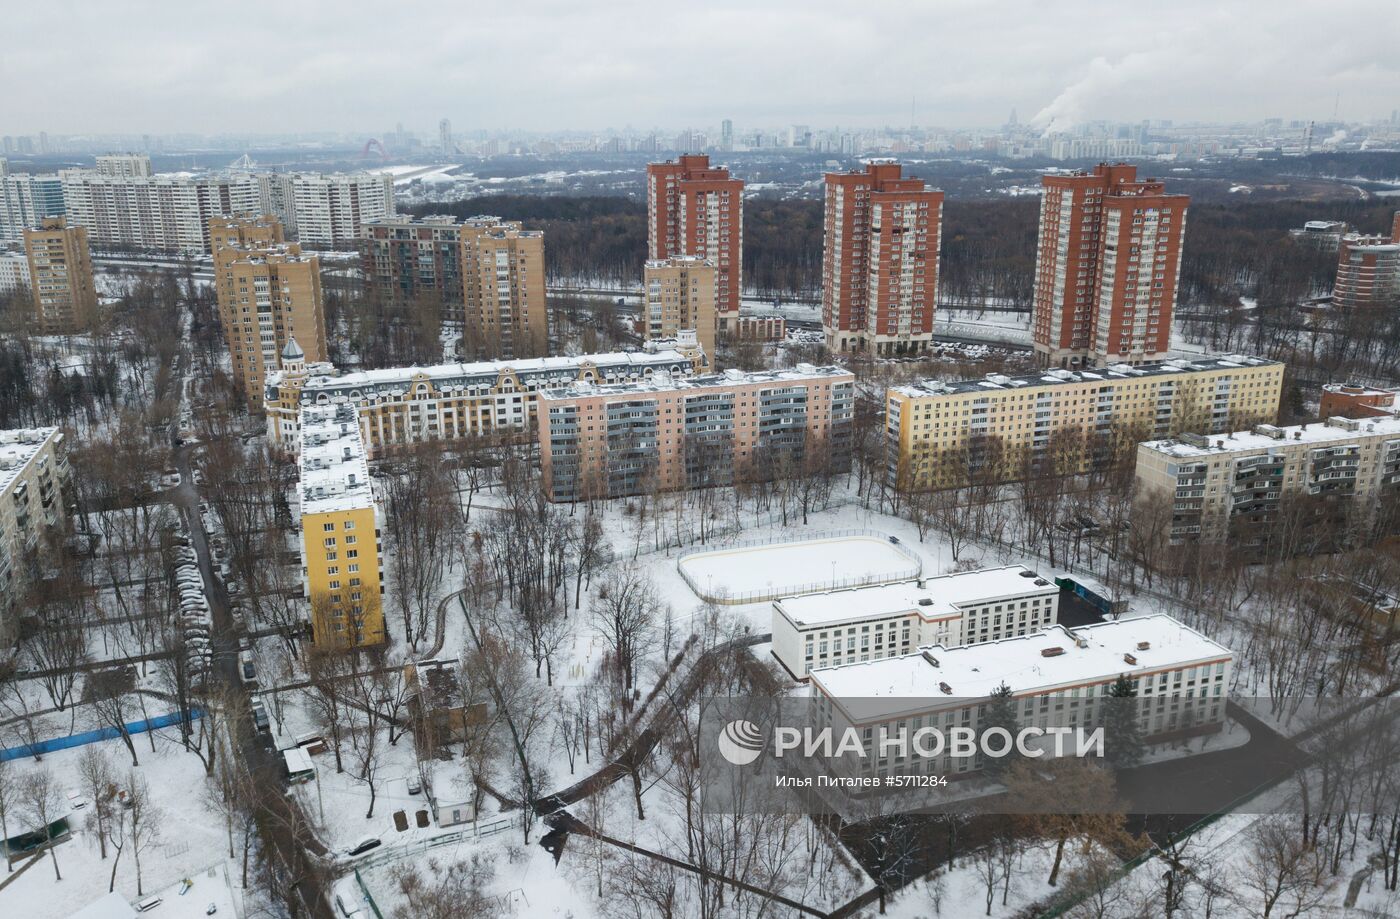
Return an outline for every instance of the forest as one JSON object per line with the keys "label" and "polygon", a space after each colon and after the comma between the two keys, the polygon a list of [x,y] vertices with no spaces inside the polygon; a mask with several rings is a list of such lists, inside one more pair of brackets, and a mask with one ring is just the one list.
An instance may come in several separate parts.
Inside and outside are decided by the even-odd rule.
{"label": "forest", "polygon": [[[1362,199],[1252,201],[1241,198],[1226,204],[1199,204],[1190,209],[1181,280],[1181,311],[1235,303],[1240,296],[1257,298],[1278,289],[1304,297],[1329,291],[1336,258],[1293,244],[1287,231],[1311,219],[1341,219],[1364,232],[1381,232],[1389,227],[1393,204]],[[470,198],[450,205],[425,205],[418,209],[463,217],[488,212],[545,231],[549,274],[553,282],[580,281],[622,286],[639,284],[646,250],[646,208],[643,202],[621,197],[585,197],[502,195]],[[945,200],[939,304],[976,306],[989,302],[1029,311],[1033,285],[1038,198],[1031,197]],[[820,201],[759,198],[746,199],[744,219],[744,278],[751,296],[814,299],[820,292],[823,208]]]}

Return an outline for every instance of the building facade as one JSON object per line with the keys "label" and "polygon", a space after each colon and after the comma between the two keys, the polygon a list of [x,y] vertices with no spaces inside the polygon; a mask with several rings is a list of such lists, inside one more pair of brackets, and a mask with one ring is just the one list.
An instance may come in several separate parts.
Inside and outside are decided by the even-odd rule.
{"label": "building facade", "polygon": [[286,231],[305,247],[352,250],[358,246],[367,223],[396,215],[392,176],[387,174],[355,173],[276,173],[258,177],[263,207],[281,220]]}
{"label": "building facade", "polygon": [[1347,234],[1341,237],[1338,252],[1338,265],[1332,300],[1335,307],[1349,310],[1379,307],[1400,307],[1400,212],[1396,213],[1396,228],[1390,236],[1376,235]]}
{"label": "building facade", "polygon": [[104,175],[148,178],[154,175],[150,157],[143,154],[106,154],[95,156],[95,171]]}
{"label": "building facade", "polygon": [[40,225],[45,218],[65,215],[65,204],[62,184],[58,176],[9,173],[0,167],[0,239],[21,240],[26,229]]}
{"label": "building facade", "polygon": [[1070,368],[1118,363],[1138,364],[1163,359],[1169,351],[1189,196],[1167,194],[1163,183],[1154,179],[1137,181],[1136,166],[1100,164],[1092,171],[1044,176],[1039,226],[1033,314],[1033,346],[1040,365]]}
{"label": "building facade", "polygon": [[264,390],[269,442],[283,451],[294,452],[300,436],[299,416],[304,406],[351,405],[359,416],[363,440],[371,457],[393,448],[430,440],[483,436],[518,436],[532,433],[539,391],[581,382],[604,384],[642,381],[659,372],[679,379],[693,374],[702,362],[698,351],[656,350],[520,360],[381,369],[340,374],[330,364],[284,364],[281,371],[269,375]]}
{"label": "building facade", "polygon": [[1263,425],[1217,437],[1186,433],[1174,439],[1145,442],[1138,446],[1136,472],[1140,500],[1171,501],[1170,543],[1177,544],[1192,540],[1222,542],[1231,536],[1233,527],[1265,527],[1276,518],[1282,501],[1289,496],[1309,496],[1341,499],[1370,516],[1385,493],[1393,493],[1400,483],[1400,418],[1353,419],[1337,417],[1322,422],[1286,427]]}
{"label": "building facade", "polygon": [[574,501],[723,485],[756,477],[778,478],[827,469],[843,471],[849,467],[854,399],[854,376],[842,367],[801,364],[791,370],[750,373],[734,371],[679,380],[661,372],[642,382],[598,385],[583,382],[539,394],[538,435],[545,492],[554,501]]}
{"label": "building facade", "polygon": [[387,640],[382,600],[381,514],[354,411],[350,406],[309,406],[303,414],[298,487],[304,596],[310,601],[313,641],[318,648],[344,648],[381,645]]}
{"label": "building facade", "polygon": [[1014,377],[993,373],[982,379],[951,382],[929,381],[887,390],[886,427],[889,479],[897,488],[915,490],[961,486],[978,477],[1003,482],[1024,476],[1029,466],[1064,474],[1085,471],[1144,440],[1194,429],[1218,432],[1276,420],[1281,397],[1284,364],[1240,355],[1191,361],[1177,360],[1145,365],[1113,365],[1097,371],[1048,370],[1038,374]]}
{"label": "building facade", "polygon": [[253,409],[261,408],[267,374],[280,368],[282,356],[288,348],[297,360],[324,362],[327,350],[318,257],[302,254],[299,245],[283,243],[283,230],[276,217],[266,217],[218,218],[210,221],[216,289],[220,319],[230,353],[233,376]]}
{"label": "building facade", "polygon": [[363,280],[367,291],[391,303],[403,305],[428,299],[439,303],[444,319],[463,324],[463,348],[469,357],[483,359],[536,357],[548,354],[548,315],[546,299],[543,232],[525,230],[521,223],[484,215],[459,220],[442,214],[423,217],[395,216],[366,222],[359,245]]}
{"label": "building facade", "polygon": [[897,656],[914,652],[918,647],[933,644],[950,647],[1023,635],[1050,627],[1058,621],[1059,587],[1020,565],[951,574],[916,581],[857,588],[780,599],[773,602],[772,653],[794,679],[806,680],[810,670]]}
{"label": "building facade", "polygon": [[0,253],[0,295],[11,295],[21,292],[29,293],[31,283],[27,253],[23,251],[6,251]]}
{"label": "building facade", "polygon": [[715,353],[717,329],[717,317],[715,305],[716,269],[712,264],[699,257],[675,256],[667,259],[649,260],[644,265],[644,312],[640,329],[645,341],[677,338],[681,330],[692,331],[705,355],[712,360]]}
{"label": "building facade", "polygon": [[927,189],[922,179],[902,177],[899,163],[871,161],[862,172],[826,173],[823,264],[823,325],[828,349],[886,355],[926,352],[932,339],[938,280],[943,192]]}
{"label": "building facade", "polygon": [[60,173],[65,210],[71,224],[85,227],[93,245],[102,248],[151,250],[192,254],[210,254],[209,226],[211,218],[224,215],[261,213],[264,209],[258,177],[250,175],[111,175],[91,170],[65,170]]}
{"label": "building facade", "polygon": [[[902,729],[969,727],[977,734],[992,694],[1005,684],[1020,728],[1082,727],[1090,731],[1103,724],[1111,688],[1121,676],[1133,686],[1142,742],[1151,744],[1219,732],[1224,724],[1234,656],[1228,648],[1171,618],[1160,614],[1069,628],[1059,624],[1027,635],[956,647],[932,645],[908,655],[811,671],[810,680],[818,727],[831,727],[836,737],[854,727],[876,751],[881,733],[892,738]],[[877,754],[837,766],[865,775],[906,775],[917,770],[956,779],[975,774],[983,766],[980,757],[912,757],[887,748],[888,756]]]}
{"label": "building facade", "polygon": [[648,231],[648,259],[655,260],[684,256],[700,257],[711,263],[716,269],[715,305],[719,332],[728,334],[730,324],[739,314],[742,291],[743,180],[732,178],[727,167],[711,167],[708,155],[684,155],[673,161],[649,164],[647,169]]}
{"label": "building facade", "polygon": [[1397,390],[1371,387],[1357,384],[1328,383],[1321,390],[1319,415],[1323,418],[1341,417],[1356,418],[1394,417],[1400,412],[1396,402]]}
{"label": "building facade", "polygon": [[91,330],[98,319],[97,297],[87,233],[82,226],[68,226],[65,217],[44,218],[39,227],[25,230],[24,237],[30,280],[30,302],[36,327],[43,334],[68,334]]}
{"label": "building facade", "polygon": [[70,475],[63,434],[58,428],[0,430],[0,649],[12,648],[18,636],[18,621],[24,610],[25,587],[36,573],[35,558],[46,532],[65,529],[67,514],[66,506]]}

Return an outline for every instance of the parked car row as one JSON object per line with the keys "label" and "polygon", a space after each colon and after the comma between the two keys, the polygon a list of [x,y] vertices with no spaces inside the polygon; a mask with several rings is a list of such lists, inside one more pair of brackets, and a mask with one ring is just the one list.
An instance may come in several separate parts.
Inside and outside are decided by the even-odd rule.
{"label": "parked car row", "polygon": [[192,680],[197,682],[206,679],[212,664],[212,619],[197,556],[190,543],[188,533],[183,531],[176,538],[174,574],[180,603],[180,624],[188,658],[187,663]]}

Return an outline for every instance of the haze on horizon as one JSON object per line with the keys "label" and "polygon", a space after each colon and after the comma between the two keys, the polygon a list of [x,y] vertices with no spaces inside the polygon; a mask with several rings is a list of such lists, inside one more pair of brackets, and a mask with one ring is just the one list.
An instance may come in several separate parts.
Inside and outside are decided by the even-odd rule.
{"label": "haze on horizon", "polygon": [[935,0],[854,4],[820,0],[717,1],[700,7],[646,0],[540,1],[480,7],[433,0],[397,5],[350,0],[184,6],[158,0],[137,0],[96,14],[79,3],[24,4],[7,11],[7,50],[0,58],[0,83],[9,88],[0,116],[3,133],[272,133],[381,130],[400,122],[409,130],[434,131],[439,117],[451,118],[455,129],[584,130],[627,127],[702,128],[733,118],[737,128],[791,123],[856,128],[910,124],[929,125],[987,127],[1002,124],[1014,107],[1022,120],[1063,129],[1088,120],[1254,121],[1271,117],[1358,120],[1387,117],[1400,102],[1400,7],[1342,0],[1323,5],[1299,1],[1183,0],[1171,6],[1066,2]]}

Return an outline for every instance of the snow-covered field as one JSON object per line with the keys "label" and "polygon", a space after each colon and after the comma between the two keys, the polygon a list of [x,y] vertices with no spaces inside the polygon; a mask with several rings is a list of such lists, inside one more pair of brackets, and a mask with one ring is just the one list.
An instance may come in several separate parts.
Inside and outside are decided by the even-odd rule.
{"label": "snow-covered field", "polygon": [[748,602],[851,586],[883,583],[919,576],[921,565],[896,543],[877,535],[852,535],[821,539],[803,540],[795,533],[796,541],[696,553],[679,559],[679,568],[701,598]]}

